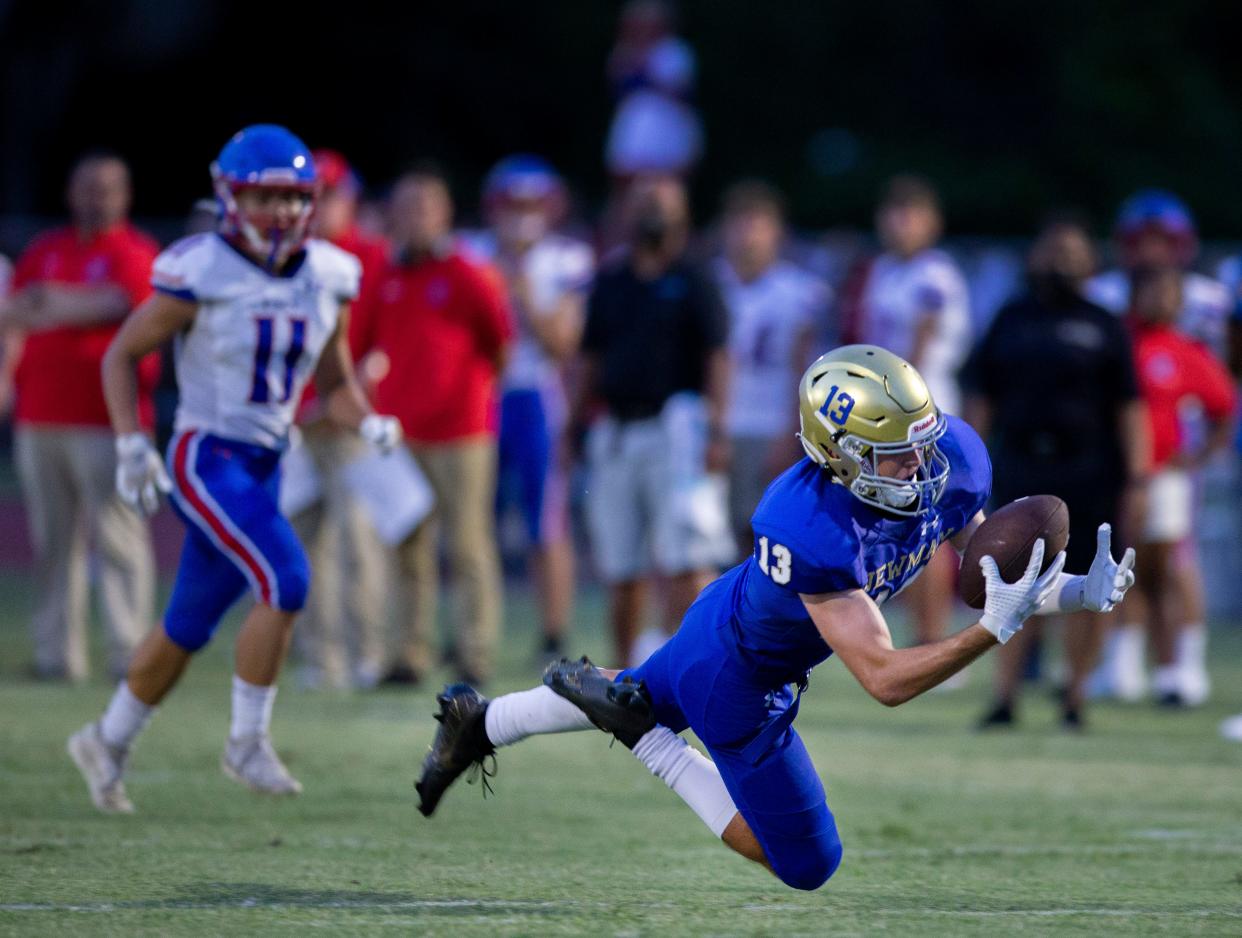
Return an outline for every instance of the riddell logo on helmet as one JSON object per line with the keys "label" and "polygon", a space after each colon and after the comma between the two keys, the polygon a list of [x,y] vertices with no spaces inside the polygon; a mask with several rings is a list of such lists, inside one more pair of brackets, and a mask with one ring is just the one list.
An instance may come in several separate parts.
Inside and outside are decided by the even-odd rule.
{"label": "riddell logo on helmet", "polygon": [[909,427],[907,439],[912,440],[920,436],[936,424],[936,416],[934,413],[913,424]]}

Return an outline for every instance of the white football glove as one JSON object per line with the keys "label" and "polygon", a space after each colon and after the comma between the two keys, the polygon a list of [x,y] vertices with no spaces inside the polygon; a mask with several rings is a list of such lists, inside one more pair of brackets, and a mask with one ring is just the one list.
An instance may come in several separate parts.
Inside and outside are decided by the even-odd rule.
{"label": "white football glove", "polygon": [[1017,582],[1010,584],[1003,579],[992,556],[981,557],[980,565],[985,581],[985,600],[984,613],[978,622],[1003,644],[1021,629],[1023,623],[1044,602],[1055,587],[1066,560],[1064,551],[1060,552],[1043,575],[1039,573],[1044,554],[1044,540],[1036,539],[1026,571]]}
{"label": "white football glove", "polygon": [[370,414],[364,417],[359,427],[359,434],[364,440],[378,448],[382,454],[386,454],[392,451],[402,439],[402,432],[400,422],[396,417]]}
{"label": "white football glove", "polygon": [[172,482],[159,455],[144,434],[139,432],[118,436],[115,441],[117,460],[116,477],[116,488],[122,501],[137,513],[146,516],[153,515],[159,506],[159,494],[172,492]]}
{"label": "white football glove", "polygon": [[1135,581],[1135,550],[1128,548],[1119,564],[1111,558],[1111,526],[1106,523],[1100,526],[1097,533],[1097,551],[1087,575],[1062,574],[1055,588],[1036,614],[1044,615],[1084,611],[1103,613],[1111,611],[1124,597]]}
{"label": "white football glove", "polygon": [[1111,526],[1105,522],[1097,531],[1097,552],[1082,585],[1082,605],[1084,609],[1096,612],[1109,612],[1124,599],[1125,593],[1136,583],[1133,569],[1135,562],[1135,549],[1127,548],[1120,563],[1116,563],[1111,557]]}

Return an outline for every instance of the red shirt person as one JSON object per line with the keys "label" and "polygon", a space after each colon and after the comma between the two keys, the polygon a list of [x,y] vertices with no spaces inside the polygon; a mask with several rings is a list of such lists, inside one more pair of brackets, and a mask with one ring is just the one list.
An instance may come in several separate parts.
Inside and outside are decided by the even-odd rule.
{"label": "red shirt person", "polygon": [[[1206,347],[1175,329],[1183,303],[1183,276],[1174,267],[1137,272],[1132,290],[1134,342],[1139,390],[1148,410],[1154,473],[1148,486],[1134,597],[1123,608],[1127,621],[1145,621],[1156,664],[1152,684],[1158,700],[1166,705],[1201,704],[1207,699],[1210,685],[1205,663],[1207,634],[1202,618],[1203,587],[1198,562],[1175,564],[1175,551],[1180,542],[1193,551],[1194,489],[1190,473],[1230,444],[1237,401],[1230,375]],[[1201,446],[1187,439],[1184,408],[1191,403],[1201,407],[1208,434]]]}
{"label": "red shirt person", "polygon": [[1219,440],[1203,449],[1213,451],[1228,444],[1231,427],[1230,419],[1238,406],[1232,377],[1221,362],[1203,345],[1178,331],[1175,323],[1137,320],[1132,323],[1140,393],[1147,406],[1152,439],[1152,469],[1159,469],[1171,464],[1183,467],[1201,464],[1207,452],[1190,453],[1185,451],[1186,436],[1183,410],[1188,403],[1198,402]]}
{"label": "red shirt person", "polygon": [[376,406],[400,418],[405,436],[435,492],[436,511],[399,549],[402,571],[409,591],[400,657],[390,677],[395,681],[414,681],[431,666],[438,576],[438,521],[444,520],[454,579],[460,592],[455,643],[461,677],[469,682],[488,678],[499,634],[501,582],[493,519],[496,481],[496,383],[515,329],[498,273],[465,258],[452,244],[452,202],[445,179],[435,170],[421,169],[404,175],[394,187],[390,209],[394,254],[361,296],[356,312],[357,351],[386,362],[386,373],[375,388]]}
{"label": "red shirt person", "polygon": [[[76,164],[66,191],[73,224],[38,237],[17,262],[13,296],[0,307],[0,323],[6,354],[18,354],[16,368],[0,367],[0,374],[13,374],[16,459],[28,510],[36,558],[38,594],[33,622],[36,673],[43,677],[80,679],[86,677],[86,540],[88,532],[100,559],[100,595],[111,640],[110,659],[113,672],[123,671],[131,649],[150,625],[155,574],[146,524],[123,507],[112,486],[117,461],[100,376],[101,360],[122,319],[148,295],[150,270],[159,245],[127,223],[131,184],[125,162],[111,155],[91,155]],[[150,356],[139,369],[141,416],[148,427],[154,421],[150,392],[159,374],[158,356]]]}

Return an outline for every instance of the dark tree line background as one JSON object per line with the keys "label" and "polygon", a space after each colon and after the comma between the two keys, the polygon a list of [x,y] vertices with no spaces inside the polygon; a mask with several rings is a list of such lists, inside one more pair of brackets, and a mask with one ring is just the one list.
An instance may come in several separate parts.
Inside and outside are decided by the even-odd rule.
{"label": "dark tree line background", "polygon": [[[1085,207],[1103,232],[1119,199],[1139,185],[1167,185],[1190,201],[1207,236],[1242,237],[1242,55],[1242,5],[1234,3],[1049,0],[1039,3],[969,0],[933,4],[895,0],[686,0],[679,4],[683,33],[699,54],[698,103],[705,122],[708,152],[694,183],[702,216],[711,211],[722,186],[742,173],[763,175],[787,191],[796,222],[807,226],[866,225],[879,183],[894,170],[918,169],[942,187],[954,231],[1022,235],[1051,204]],[[0,0],[0,215],[50,215],[59,212],[64,172],[76,154],[94,146],[114,147],[132,161],[138,185],[136,214],[177,217],[208,188],[206,165],[232,130],[260,119],[287,123],[312,144],[341,148],[377,186],[414,158],[434,157],[449,167],[468,209],[485,168],[506,152],[541,152],[562,168],[587,212],[600,203],[607,187],[600,154],[612,106],[603,72],[621,4],[615,0],[457,0],[451,3],[268,3],[240,0]]]}

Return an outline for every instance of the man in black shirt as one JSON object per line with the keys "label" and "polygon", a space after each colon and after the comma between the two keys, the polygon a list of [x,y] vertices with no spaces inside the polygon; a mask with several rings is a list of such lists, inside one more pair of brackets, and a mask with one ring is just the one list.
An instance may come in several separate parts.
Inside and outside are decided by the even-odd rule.
{"label": "man in black shirt", "polygon": [[[1030,255],[1030,291],[1002,308],[959,375],[966,395],[965,417],[988,442],[994,463],[993,505],[1000,506],[1027,495],[1054,494],[1068,503],[1071,523],[1067,566],[1090,564],[1096,548],[1096,527],[1134,518],[1148,457],[1148,431],[1137,387],[1129,335],[1122,320],[1082,298],[1082,286],[1095,267],[1094,251],[1084,225],[1063,217],[1043,226]],[[1098,617],[1070,614],[1063,625],[1069,672],[1062,717],[1067,728],[1080,728],[1084,683],[1098,654],[1101,632]],[[1028,638],[1006,644],[998,661],[995,705],[983,720],[985,726],[1010,724]],[[1122,524],[1121,541],[1131,538],[1131,525]]]}
{"label": "man in black shirt", "polygon": [[711,281],[684,258],[690,220],[684,186],[669,176],[636,181],[629,195],[629,249],[600,271],[590,294],[582,350],[583,364],[576,417],[580,426],[594,405],[602,411],[586,444],[589,468],[588,517],[597,567],[610,588],[611,621],[620,662],[631,662],[645,598],[647,577],[652,567],[667,579],[666,624],[674,628],[697,594],[733,556],[724,500],[723,470],[728,456],[722,421],[727,375],[727,316]]}

